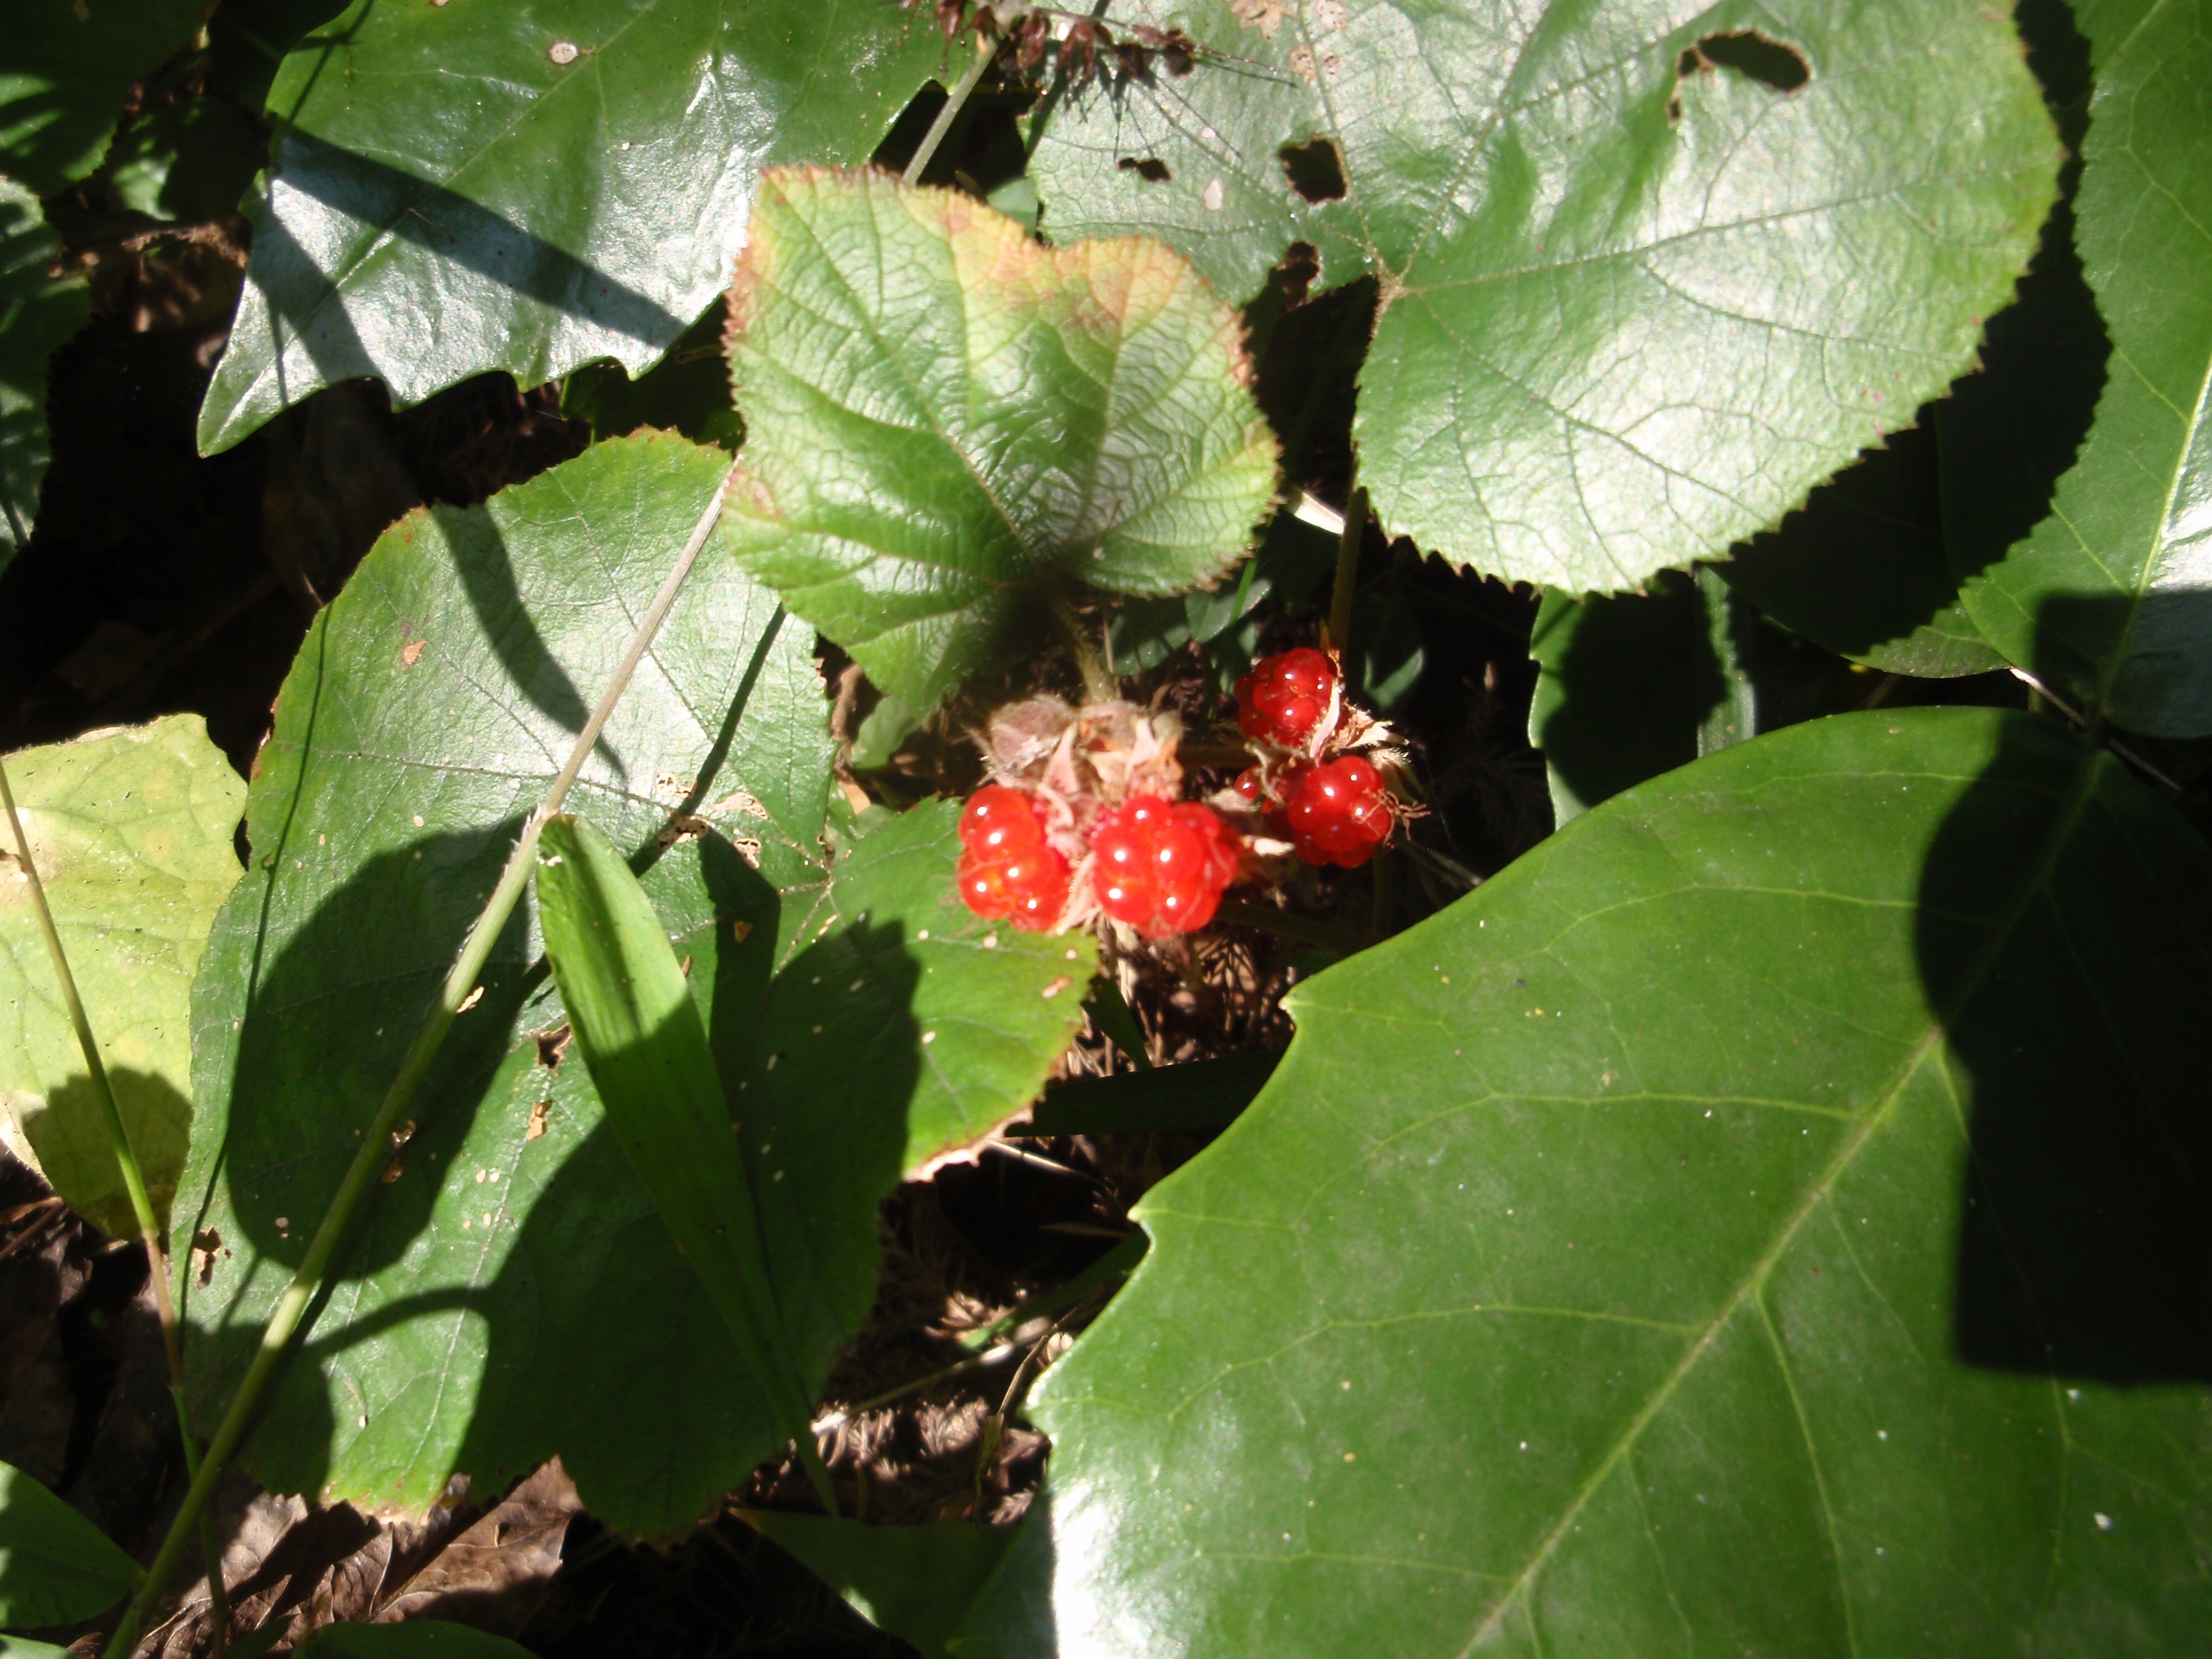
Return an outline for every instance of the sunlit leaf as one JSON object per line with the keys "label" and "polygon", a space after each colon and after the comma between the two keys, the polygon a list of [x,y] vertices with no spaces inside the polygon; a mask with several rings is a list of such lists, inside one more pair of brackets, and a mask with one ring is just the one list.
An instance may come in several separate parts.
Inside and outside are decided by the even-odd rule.
{"label": "sunlit leaf", "polygon": [[727,517],[746,567],[863,664],[875,684],[921,710],[933,707],[969,672],[1051,626],[1048,606],[1075,582],[1129,594],[1175,594],[1210,581],[1242,559],[1273,491],[1276,447],[1251,397],[1239,323],[1182,258],[1161,246],[1131,239],[1047,250],[1014,221],[961,194],[909,188],[884,176],[783,169],[766,176],[732,300],[732,366],[748,428]]}
{"label": "sunlit leaf", "polygon": [[1863,0],[1779,14],[1739,3],[1681,9],[1648,0],[1508,6],[1493,0],[1197,0],[1114,8],[1111,23],[1180,24],[1203,50],[1190,75],[1069,91],[1044,118],[1033,164],[1048,233],[1061,240],[1135,229],[1169,239],[1230,295],[1248,296],[1296,240],[1316,250],[1320,287],[1374,276],[1382,303],[1354,426],[1361,475],[1385,528],[1460,563],[1574,592],[1623,590],[1766,527],[1970,364],[1983,319],[2003,305],[2051,199],[2059,153],[2007,11],[1949,0]]}
{"label": "sunlit leaf", "polygon": [[[247,789],[195,715],[172,715],[151,725],[20,751],[7,759],[9,776],[54,918],[157,1212],[166,1212],[185,1153],[191,1114],[190,1000],[193,975],[217,911],[240,877],[234,837]],[[69,1204],[115,1236],[137,1237],[137,1230],[105,1122],[4,819],[0,817],[0,1098],[16,1142]]]}
{"label": "sunlit leaf", "polygon": [[1297,988],[1292,1049],[1254,1108],[1139,1208],[1155,1247],[1125,1291],[1031,1398],[1054,1448],[1047,1490],[963,1650],[1075,1655],[1601,1655],[2188,1652],[2212,1617],[2202,1544],[2212,1471],[2212,1248],[2203,1229],[2212,1152],[2198,1031],[2212,981],[2212,852],[2175,811],[2055,723],[1984,708],[1877,712],[1809,723],[1714,755],[1593,810],[1435,919]]}
{"label": "sunlit leaf", "polygon": [[[389,530],[312,629],[285,686],[247,805],[253,868],[218,921],[194,995],[195,1064],[202,1107],[176,1221],[193,1397],[207,1410],[227,1393],[501,866],[727,465],[721,452],[653,434],[606,443],[478,508],[420,511]],[[382,1504],[427,1504],[458,1471],[496,1487],[558,1452],[596,1510],[614,1524],[662,1532],[685,1524],[783,1437],[744,1382],[744,1367],[606,1129],[583,1065],[560,1058],[562,1019],[526,900],[417,1099],[418,1132],[393,1155],[325,1311],[245,1456],[269,1485]],[[830,747],[812,639],[711,545],[589,760],[571,798],[639,861],[666,927],[724,942],[731,987],[791,953],[822,901]]]}
{"label": "sunlit leaf", "polygon": [[624,1156],[732,1335],[763,1398],[794,1440],[806,1433],[807,1406],[765,1265],[762,1234],[738,1124],[732,1120],[697,1006],[659,919],[623,855],[587,821],[562,814],[544,826],[536,884],[549,961],[603,1110]]}
{"label": "sunlit leaf", "polygon": [[637,373],[661,356],[726,283],[761,166],[774,161],[860,161],[941,61],[943,39],[879,0],[769,0],[733,7],[679,0],[391,5],[361,0],[291,50],[268,97],[276,131],[266,191],[248,204],[254,228],[246,296],[201,414],[199,443],[209,453],[231,447],[286,405],[348,377],[378,376],[402,406],[483,370],[503,369],[530,386],[604,357]]}

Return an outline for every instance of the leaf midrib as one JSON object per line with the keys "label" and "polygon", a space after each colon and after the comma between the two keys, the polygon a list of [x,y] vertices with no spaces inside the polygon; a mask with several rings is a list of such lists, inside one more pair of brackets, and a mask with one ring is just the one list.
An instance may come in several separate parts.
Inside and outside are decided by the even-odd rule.
{"label": "leaf midrib", "polygon": [[1456,1658],[1467,1659],[1497,1633],[1506,1613],[1526,1596],[1587,1505],[1729,1326],[1756,1298],[1805,1224],[1820,1208],[1869,1140],[1890,1118],[1909,1085],[1980,989],[1990,968],[2039,892],[2042,890],[2094,792],[2100,752],[2084,746],[2076,775],[2038,857],[1969,968],[1951,1006],[1940,1010],[1880,1095],[1859,1128],[1845,1140],[1778,1232],[1773,1243],[1752,1266],[1575,1493],[1510,1584],[1482,1619]]}

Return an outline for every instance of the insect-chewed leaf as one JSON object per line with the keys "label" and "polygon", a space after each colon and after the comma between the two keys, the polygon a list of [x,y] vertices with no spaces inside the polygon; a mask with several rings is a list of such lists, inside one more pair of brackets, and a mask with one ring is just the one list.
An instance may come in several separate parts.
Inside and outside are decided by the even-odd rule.
{"label": "insect-chewed leaf", "polygon": [[1206,584],[1241,558],[1273,490],[1276,447],[1252,397],[1237,319],[1182,257],[1159,244],[1130,237],[1048,250],[1009,217],[954,191],[911,188],[884,175],[797,168],[765,173],[732,299],[731,359],[749,435],[728,498],[727,520],[747,568],[861,662],[878,685],[920,708],[932,707],[1000,645],[1024,608],[1078,581],[1127,593],[1169,594]]}
{"label": "insect-chewed leaf", "polygon": [[1983,319],[2005,303],[2051,198],[2059,152],[2007,9],[1942,0],[1863,0],[1780,11],[1616,0],[1597,4],[1457,0],[1141,0],[1114,9],[1116,25],[1178,23],[1209,53],[1188,76],[1072,93],[1043,118],[1031,170],[1055,236],[1139,231],[1165,237],[1232,295],[1250,295],[1296,239],[1316,251],[1322,286],[1376,275],[1382,307],[1362,380],[1356,428],[1361,477],[1385,526],[1458,563],[1576,592],[1623,590],[1766,527],[1970,364]]}
{"label": "insect-chewed leaf", "polygon": [[763,1389],[794,1437],[805,1433],[805,1401],[769,1279],[748,1173],[697,1008],[660,921],[622,854],[586,820],[562,815],[544,825],[537,881],[547,955],[605,1112],[631,1166],[713,1300]]}

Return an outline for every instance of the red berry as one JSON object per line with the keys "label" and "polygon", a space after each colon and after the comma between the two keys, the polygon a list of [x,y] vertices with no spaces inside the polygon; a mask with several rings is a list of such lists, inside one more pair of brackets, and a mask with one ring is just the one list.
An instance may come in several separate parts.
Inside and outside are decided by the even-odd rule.
{"label": "red berry", "polygon": [[1374,766],[1357,756],[1347,756],[1326,764],[1295,769],[1282,779],[1282,792],[1290,836],[1297,855],[1308,864],[1356,867],[1364,864],[1391,832],[1394,818],[1387,792]]}
{"label": "red berry", "polygon": [[1072,877],[1066,858],[1048,842],[1045,820],[1036,801],[1019,790],[995,784],[978,791],[963,811],[959,828],[963,850],[957,873],[960,893],[970,909],[988,919],[1006,918],[1025,931],[1048,931],[1057,922],[1066,906]]}
{"label": "red berry", "polygon": [[1041,845],[1045,838],[1045,819],[1033,798],[1014,787],[993,784],[978,790],[964,808],[957,831],[964,846],[973,851],[1009,851]]}
{"label": "red berry", "polygon": [[1133,927],[1147,938],[1162,938],[1200,929],[1212,919],[1223,892],[1236,875],[1241,848],[1237,836],[1211,808],[1194,803],[1171,803],[1157,796],[1138,795],[1103,817],[1092,832],[1091,844],[1097,862],[1094,878],[1099,905],[1109,915]]}
{"label": "red berry", "polygon": [[1231,788],[1244,802],[1257,805],[1266,793],[1259,767],[1251,767],[1238,774],[1232,782]]}
{"label": "red berry", "polygon": [[1339,683],[1336,670],[1325,653],[1310,647],[1299,647],[1261,659],[1236,684],[1235,693],[1239,706],[1238,726],[1247,737],[1295,748],[1310,738],[1328,714]]}

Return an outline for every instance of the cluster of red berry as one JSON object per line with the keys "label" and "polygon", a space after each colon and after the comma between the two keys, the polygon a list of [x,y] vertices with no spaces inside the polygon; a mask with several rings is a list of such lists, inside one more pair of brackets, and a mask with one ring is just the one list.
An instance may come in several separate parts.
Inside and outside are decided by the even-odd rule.
{"label": "cluster of red berry", "polygon": [[[1139,793],[1100,817],[1089,833],[1091,884],[1099,909],[1152,939],[1194,931],[1210,922],[1242,860],[1242,843],[1218,815],[1205,805]],[[963,848],[958,870],[959,890],[969,908],[984,918],[1009,920],[1025,931],[1054,931],[1066,911],[1074,878],[1068,860],[1049,838],[1048,808],[1042,798],[1006,785],[990,785],[970,798],[958,828]]]}
{"label": "cluster of red berry", "polygon": [[1260,660],[1236,685],[1240,730],[1261,750],[1261,763],[1241,774],[1234,787],[1237,794],[1263,811],[1263,823],[1286,835],[1297,856],[1308,864],[1352,868],[1364,864],[1391,832],[1395,817],[1389,790],[1376,766],[1357,754],[1329,755],[1348,723],[1335,665],[1321,651],[1301,647]]}
{"label": "cluster of red berry", "polygon": [[[1048,696],[1000,711],[983,742],[998,779],[969,799],[960,822],[959,891],[973,912],[1033,932],[1060,931],[1101,912],[1150,939],[1162,939],[1205,927],[1239,873],[1288,848],[1307,864],[1358,867],[1391,833],[1398,811],[1378,767],[1350,748],[1375,746],[1382,728],[1345,702],[1336,666],[1322,652],[1303,647],[1261,659],[1236,686],[1239,726],[1257,760],[1218,800],[1230,816],[1204,802],[1182,800],[1175,719],[1114,702],[1077,711]],[[1231,823],[1256,812],[1260,823],[1248,836]]]}

